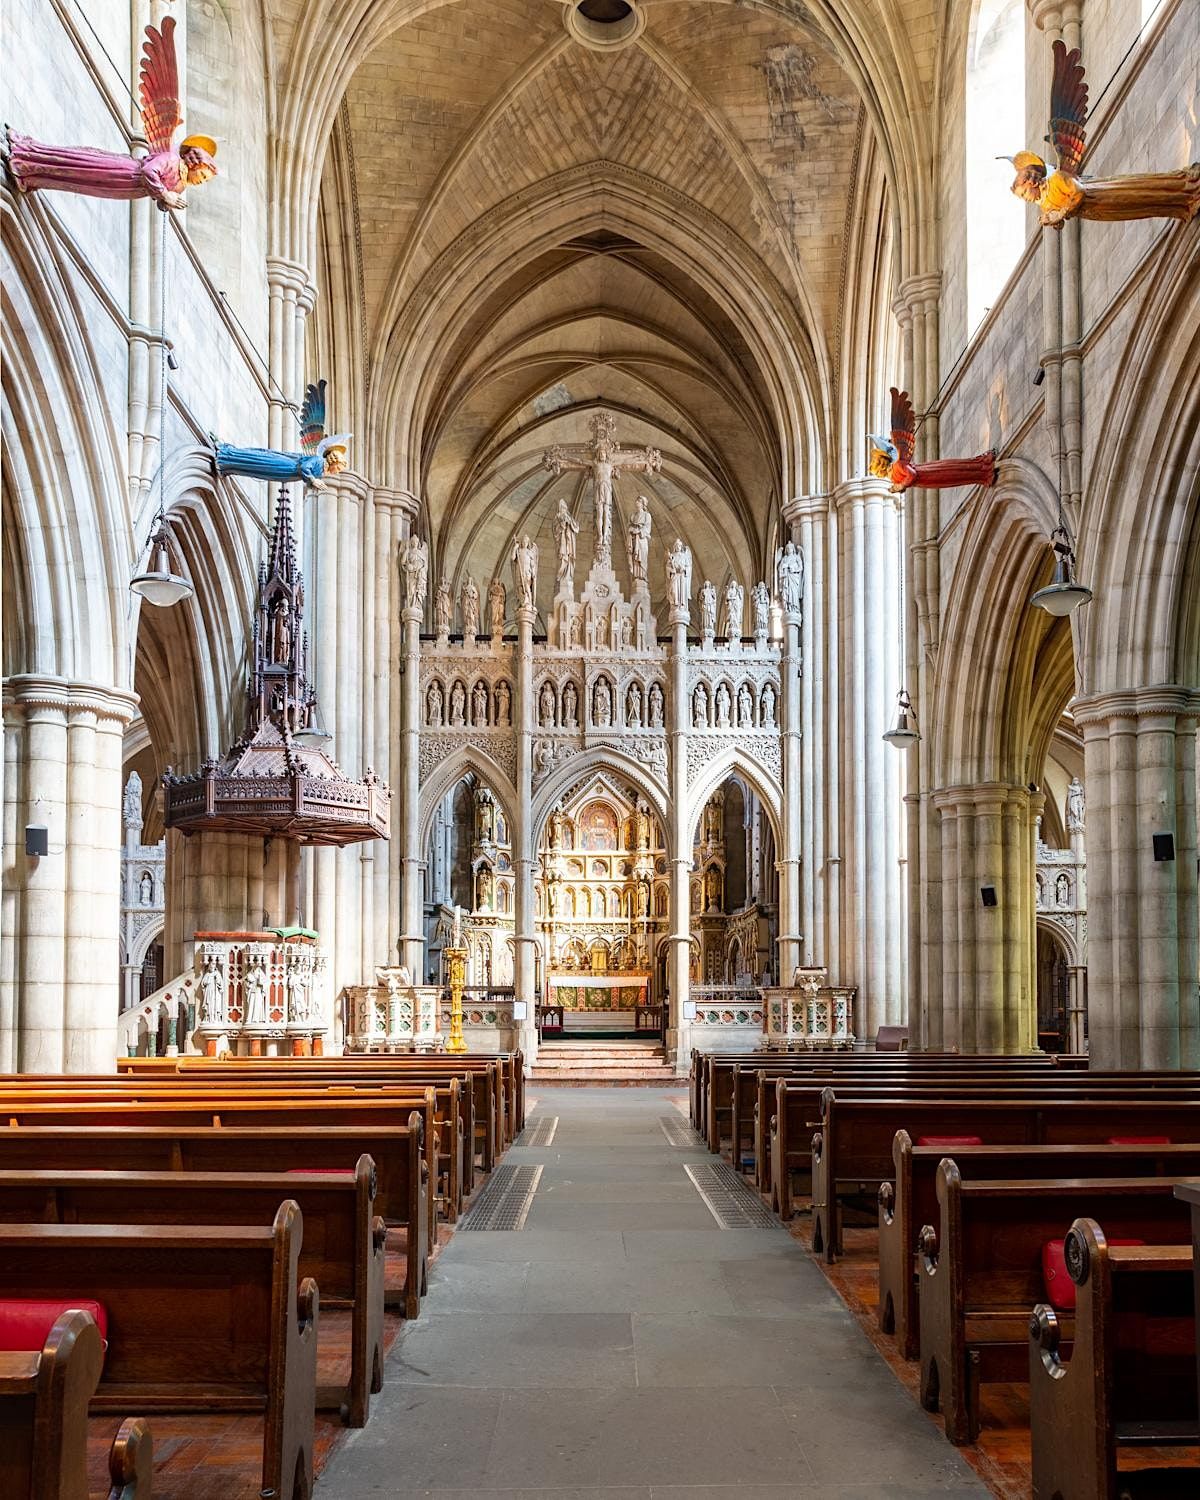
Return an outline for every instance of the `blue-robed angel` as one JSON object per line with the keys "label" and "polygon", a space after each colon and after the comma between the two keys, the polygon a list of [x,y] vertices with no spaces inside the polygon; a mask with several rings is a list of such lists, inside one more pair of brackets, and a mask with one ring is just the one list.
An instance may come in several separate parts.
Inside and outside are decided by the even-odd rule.
{"label": "blue-robed angel", "polygon": [[326,477],[340,473],[347,467],[348,441],[352,433],[325,436],[326,380],[307,386],[301,413],[301,451],[297,453],[261,448],[246,448],[214,441],[218,473],[282,483],[298,479],[320,490]]}

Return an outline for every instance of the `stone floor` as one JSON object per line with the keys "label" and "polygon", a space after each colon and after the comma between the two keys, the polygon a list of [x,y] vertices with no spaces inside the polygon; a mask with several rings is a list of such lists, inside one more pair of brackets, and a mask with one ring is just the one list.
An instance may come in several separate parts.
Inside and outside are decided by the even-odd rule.
{"label": "stone floor", "polygon": [[921,1500],[928,1496],[984,1497],[989,1493],[899,1384],[805,1250],[781,1228],[722,1230],[684,1171],[685,1163],[712,1161],[702,1146],[672,1147],[659,1121],[666,1114],[682,1120],[683,1095],[618,1089],[541,1091],[529,1117],[558,1116],[558,1130],[549,1148],[513,1148],[506,1161],[545,1166],[525,1227],[519,1232],[458,1232],[438,1260],[421,1318],[403,1331],[388,1360],[385,1388],[366,1428],[346,1435],[318,1482],[315,1500],[356,1500],[364,1496],[555,1500]]}

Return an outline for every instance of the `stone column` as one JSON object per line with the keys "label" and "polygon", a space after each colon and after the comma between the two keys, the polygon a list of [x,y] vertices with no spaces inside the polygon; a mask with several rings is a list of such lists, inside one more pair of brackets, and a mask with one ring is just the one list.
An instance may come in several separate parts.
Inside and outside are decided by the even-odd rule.
{"label": "stone column", "polygon": [[[1200,709],[1200,691],[1166,684],[1127,692],[1106,693],[1076,700],[1071,709],[1084,736],[1088,891],[1088,1024],[1090,1057],[1097,1068],[1163,1069],[1200,1067],[1200,1018],[1197,1001],[1198,943],[1196,732]],[[1153,835],[1172,835],[1174,859],[1154,859]]]}
{"label": "stone column", "polygon": [[400,682],[402,742],[399,795],[394,803],[402,820],[400,835],[402,846],[402,918],[400,942],[401,963],[409,969],[416,983],[423,982],[425,971],[424,946],[424,852],[421,847],[419,819],[419,760],[421,715],[420,668],[420,633],[423,615],[420,609],[405,607],[401,613],[403,648]]}
{"label": "stone column", "polygon": [[871,478],[845,481],[834,490],[833,503],[838,515],[839,565],[839,624],[841,755],[839,845],[845,863],[839,944],[824,957],[834,983],[858,986],[856,1029],[870,1038],[883,1024],[901,1024],[906,1016],[906,960],[899,934],[903,901],[900,860],[901,758],[882,738],[890,724],[900,679],[897,570],[899,516],[885,482]]}
{"label": "stone column", "polygon": [[690,995],[690,882],[693,829],[688,809],[688,741],[691,705],[688,683],[688,646],[687,635],[690,613],[687,607],[673,607],[670,616],[672,639],[670,665],[670,793],[671,815],[668,829],[670,866],[668,995],[663,1000],[668,1007],[665,1030],[666,1052],[677,1073],[687,1073],[690,1063],[690,1027],[683,1012]]}
{"label": "stone column", "polygon": [[520,1028],[520,1045],[530,1067],[536,1059],[538,1043],[535,1010],[539,998],[536,989],[536,920],[533,883],[535,856],[532,816],[532,745],[535,716],[532,634],[537,612],[532,604],[519,603],[516,610],[517,642],[515,657],[515,729],[516,825],[513,831],[514,889],[514,978],[516,999],[526,1004],[526,1018]]}
{"label": "stone column", "polygon": [[[804,608],[798,619],[796,658],[799,705],[797,722],[799,764],[798,794],[785,793],[786,800],[798,802],[799,829],[798,866],[799,916],[794,926],[780,912],[780,931],[802,934],[801,957],[787,963],[825,963],[839,894],[830,887],[838,867],[829,868],[828,811],[838,803],[836,746],[838,741],[836,654],[827,653],[827,640],[836,601],[836,566],[828,568],[829,500],[826,496],[795,497],[783,512],[805,564]],[[782,668],[785,672],[793,648],[786,620]],[[781,984],[791,978],[791,966],[785,969],[782,951],[779,955]],[[782,724],[787,727],[785,677]],[[784,771],[786,785],[787,763],[785,750]]]}
{"label": "stone column", "polygon": [[[1035,807],[1028,789],[998,782],[951,787],[934,792],[932,800],[941,818],[940,846],[942,858],[940,933],[944,989],[940,1004],[929,996],[929,1029],[939,1046],[983,1053],[1028,1051],[1036,1045],[1036,975],[1034,957],[1034,881],[1032,829]],[[985,905],[984,890],[994,892],[995,905]]]}
{"label": "stone column", "polygon": [[[6,876],[0,949],[5,953],[0,986],[0,1068],[32,1072],[107,1071],[114,1065],[119,999],[119,951],[122,820],[121,750],[123,729],[136,712],[136,699],[118,690],[56,678],[19,675],[4,683],[5,755],[5,845],[11,864]],[[49,830],[46,856],[25,855],[25,828],[32,824]]]}
{"label": "stone column", "polygon": [[803,811],[806,804],[811,805],[811,786],[806,786],[802,777],[803,721],[801,699],[802,656],[800,642],[801,616],[798,611],[785,613],[785,633],[781,660],[783,821],[778,863],[780,876],[779,895],[778,982],[789,985],[796,966],[814,961],[810,956],[816,934],[805,931],[801,918]]}

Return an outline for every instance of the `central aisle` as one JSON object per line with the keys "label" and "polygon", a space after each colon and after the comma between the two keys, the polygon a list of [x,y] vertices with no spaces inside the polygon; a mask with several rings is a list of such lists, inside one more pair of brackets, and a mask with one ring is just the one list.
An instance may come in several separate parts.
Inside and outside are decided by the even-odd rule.
{"label": "central aisle", "polygon": [[550,1146],[512,1148],[505,1166],[544,1166],[523,1231],[458,1232],[437,1262],[421,1317],[403,1332],[387,1363],[385,1387],[365,1428],[350,1434],[316,1485],[316,1500],[356,1500],[363,1496],[505,1497],[509,1500],[792,1500],[918,1500],[930,1494],[985,1498],[988,1492],[893,1377],[802,1247],[780,1228],[721,1229],[684,1168],[714,1161],[694,1137],[672,1146],[662,1120],[687,1130],[686,1096],[674,1090],[624,1088],[533,1089],[527,1131],[558,1117]]}

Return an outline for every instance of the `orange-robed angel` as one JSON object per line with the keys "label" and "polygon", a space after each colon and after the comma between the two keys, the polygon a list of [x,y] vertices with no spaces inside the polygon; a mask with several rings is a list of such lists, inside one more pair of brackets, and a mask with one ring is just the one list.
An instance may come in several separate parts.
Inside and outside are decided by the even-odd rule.
{"label": "orange-robed angel", "polygon": [[1120,221],[1162,217],[1188,221],[1200,210],[1200,162],[1176,171],[1127,175],[1110,179],[1085,178],[1079,175],[1086,137],[1088,90],[1078,48],[1068,51],[1061,39],[1053,43],[1054,61],[1048,141],[1057,156],[1057,170],[1049,173],[1046,161],[1035,152],[1025,150],[1007,158],[1017,169],[1011,192],[1040,209],[1040,223],[1056,227],[1072,217],[1104,221]]}
{"label": "orange-robed angel", "polygon": [[913,407],[908,393],[892,387],[890,436],[870,435],[869,471],[876,477],[890,479],[892,493],[901,493],[912,487],[934,489],[981,485],[990,486],[996,482],[996,455],[994,449],[969,459],[940,459],[918,464],[913,463],[915,444],[915,420]]}

